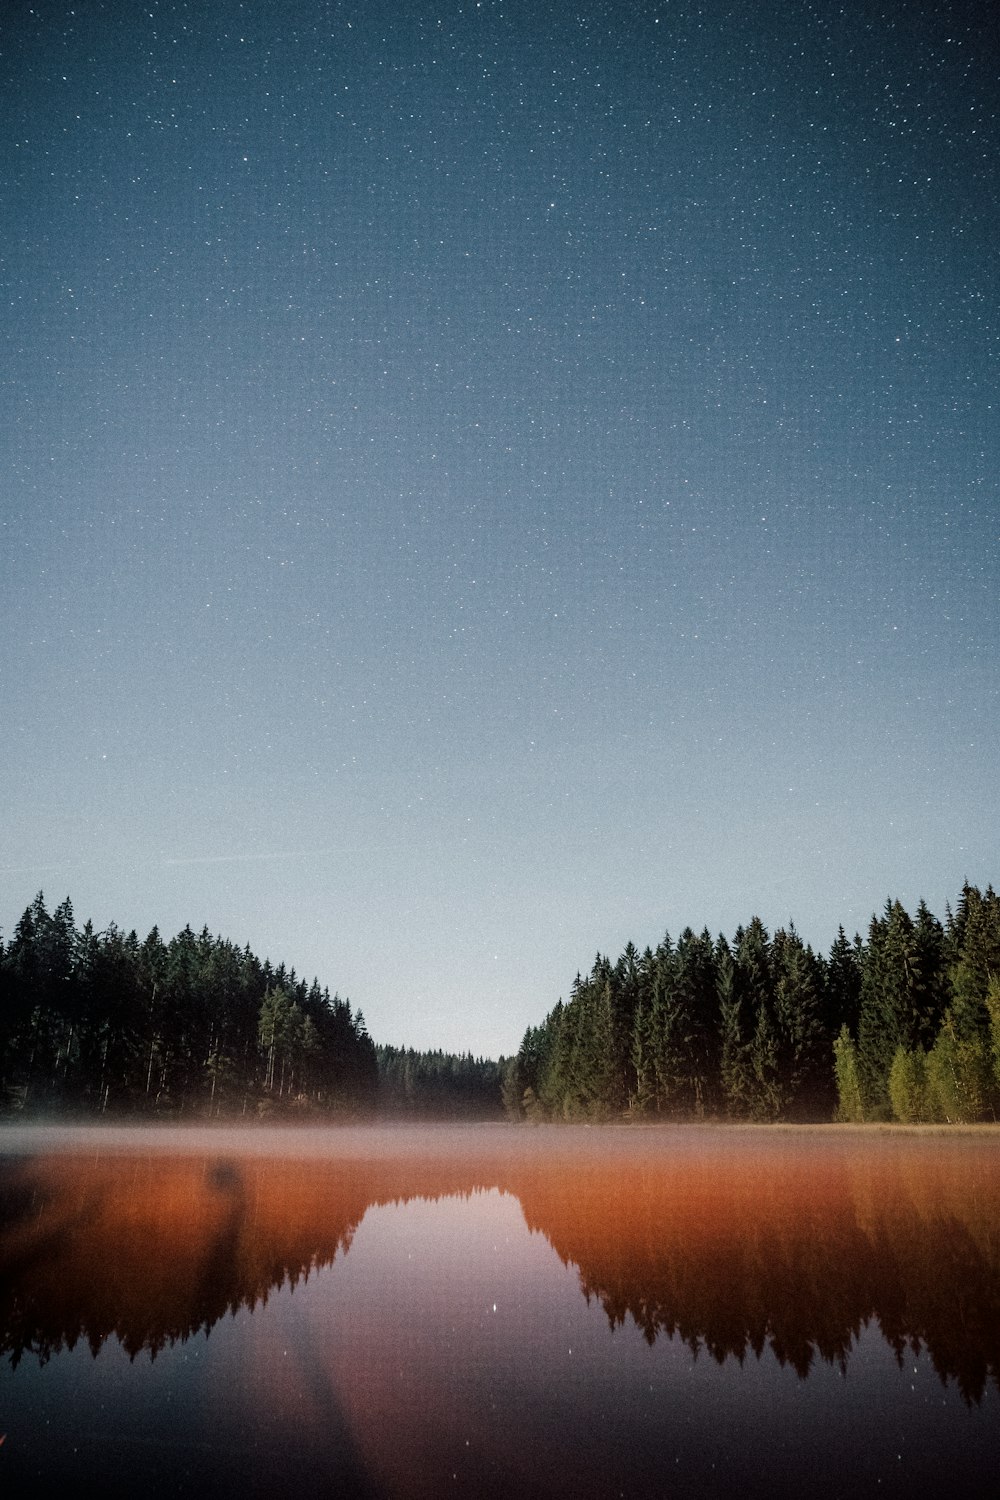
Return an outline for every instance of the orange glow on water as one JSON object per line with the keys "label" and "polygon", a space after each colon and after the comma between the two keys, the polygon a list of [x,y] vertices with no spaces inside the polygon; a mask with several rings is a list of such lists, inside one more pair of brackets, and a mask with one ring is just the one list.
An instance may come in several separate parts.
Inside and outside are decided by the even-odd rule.
{"label": "orange glow on water", "polygon": [[103,1150],[54,1152],[7,1161],[7,1201],[25,1205],[0,1228],[0,1271],[17,1276],[20,1298],[43,1313],[51,1339],[116,1335],[133,1352],[191,1332],[239,1306],[251,1306],[345,1251],[368,1210],[374,1206],[498,1189],[519,1201],[526,1223],[578,1269],[583,1290],[603,1303],[614,1322],[630,1314],[649,1336],[676,1332],[723,1355],[776,1342],[797,1367],[808,1365],[810,1346],[830,1358],[843,1354],[862,1320],[877,1315],[891,1337],[924,1337],[936,1323],[944,1265],[992,1278],[1000,1262],[1000,1153],[996,1136],[707,1131],[587,1132],[467,1132],[428,1132],[329,1135],[324,1150],[276,1155],[233,1141],[188,1137],[186,1151]]}
{"label": "orange glow on water", "polygon": [[[202,1363],[205,1431],[245,1432],[277,1451],[294,1430],[299,1462],[325,1472],[330,1436],[350,1474],[365,1473],[379,1494],[435,1494],[445,1477],[482,1495],[541,1484],[541,1493],[611,1493],[623,1452],[639,1476],[654,1473],[663,1443],[628,1438],[628,1414],[660,1380],[669,1397],[649,1418],[651,1432],[692,1384],[675,1384],[695,1353],[708,1360],[697,1380],[714,1402],[735,1402],[734,1387],[714,1384],[710,1369],[744,1371],[764,1357],[796,1383],[825,1369],[866,1377],[865,1328],[879,1327],[898,1362],[908,1350],[926,1350],[939,1376],[974,1403],[996,1388],[1000,1359],[1000,1138],[990,1131],[960,1135],[703,1129],[617,1131],[500,1129],[278,1133],[65,1137],[38,1155],[28,1151],[3,1158],[0,1290],[3,1338],[10,1357],[47,1357],[83,1342],[168,1358],[185,1347]],[[692,1406],[686,1421],[709,1442],[709,1408]],[[573,1431],[572,1462],[552,1435]],[[207,1345],[189,1343],[211,1329]]]}

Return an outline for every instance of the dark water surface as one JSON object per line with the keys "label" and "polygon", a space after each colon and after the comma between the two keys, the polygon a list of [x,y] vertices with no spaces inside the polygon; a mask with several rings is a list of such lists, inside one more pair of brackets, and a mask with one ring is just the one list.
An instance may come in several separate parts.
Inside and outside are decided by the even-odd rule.
{"label": "dark water surface", "polygon": [[0,1494],[21,1497],[83,1484],[106,1495],[483,1496],[1000,1495],[1000,1134],[704,1129],[595,1130],[469,1127],[247,1132],[6,1129],[0,1147]]}

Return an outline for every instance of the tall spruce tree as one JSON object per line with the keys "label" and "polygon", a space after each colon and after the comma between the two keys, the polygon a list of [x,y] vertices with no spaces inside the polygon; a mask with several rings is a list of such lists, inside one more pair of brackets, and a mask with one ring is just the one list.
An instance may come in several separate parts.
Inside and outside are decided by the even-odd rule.
{"label": "tall spruce tree", "polygon": [[862,986],[858,1036],[858,1067],[866,1115],[870,1118],[888,1118],[891,1108],[887,1084],[897,1049],[911,1050],[918,1042],[922,1023],[921,992],[914,923],[900,902],[889,899],[881,917],[872,916],[862,962]]}
{"label": "tall spruce tree", "polygon": [[852,943],[847,939],[844,927],[840,925],[827,960],[824,981],[824,1022],[830,1037],[836,1037],[843,1026],[847,1026],[850,1035],[856,1039],[859,1019],[862,981],[862,944],[859,936]]}
{"label": "tall spruce tree", "polygon": [[780,1117],[829,1117],[834,1105],[829,1066],[829,1057],[833,1039],[823,1019],[823,970],[811,948],[803,943],[792,924],[786,930],[779,929],[772,940],[772,970],[774,986],[774,1021],[778,1042],[777,1063]]}

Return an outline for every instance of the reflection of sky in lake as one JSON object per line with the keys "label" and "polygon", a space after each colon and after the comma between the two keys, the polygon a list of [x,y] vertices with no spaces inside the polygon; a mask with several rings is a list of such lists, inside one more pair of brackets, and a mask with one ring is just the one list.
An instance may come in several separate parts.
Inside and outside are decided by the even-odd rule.
{"label": "reflection of sky in lake", "polygon": [[113,1338],[94,1356],[81,1344],[40,1367],[30,1358],[0,1374],[0,1403],[8,1439],[0,1456],[17,1493],[29,1493],[32,1472],[71,1481],[83,1472],[116,1492],[166,1493],[180,1485],[206,1493],[385,1495],[638,1495],[914,1493],[946,1454],[954,1492],[975,1495],[979,1476],[991,1473],[997,1430],[997,1393],[990,1387],[980,1405],[967,1406],[953,1383],[943,1387],[925,1354],[898,1362],[875,1325],[861,1330],[845,1378],[837,1365],[817,1360],[805,1381],[766,1348],[760,1358],[695,1356],[679,1338],[646,1339],[630,1315],[614,1329],[598,1299],[582,1297],[579,1269],[562,1261],[544,1234],[529,1231],[516,1196],[492,1190],[368,1206],[346,1253],[211,1328],[130,1362]]}
{"label": "reflection of sky in lake", "polygon": [[[769,1352],[743,1362],[697,1357],[676,1337],[649,1345],[631,1319],[612,1331],[600,1306],[581,1298],[576,1267],[563,1265],[541,1234],[526,1235],[517,1200],[494,1191],[474,1196],[369,1209],[346,1259],[308,1291],[282,1294],[296,1306],[294,1344],[308,1346],[335,1386],[370,1471],[393,1489],[426,1474],[426,1494],[438,1493],[456,1475],[459,1493],[532,1493],[613,1495],[627,1476],[629,1491],[651,1494],[664,1482],[704,1490],[725,1479],[753,1488],[758,1473],[793,1492],[824,1491],[825,1478],[842,1467],[845,1447],[861,1445],[866,1453],[854,1476],[881,1487],[904,1475],[910,1484],[959,1408],[964,1426],[975,1428],[957,1394],[944,1391],[925,1358],[901,1370],[877,1329],[863,1333],[846,1382],[837,1368],[821,1363],[804,1383]],[[908,1431],[918,1408],[923,1433]],[[302,1394],[292,1390],[291,1410],[301,1409]]]}

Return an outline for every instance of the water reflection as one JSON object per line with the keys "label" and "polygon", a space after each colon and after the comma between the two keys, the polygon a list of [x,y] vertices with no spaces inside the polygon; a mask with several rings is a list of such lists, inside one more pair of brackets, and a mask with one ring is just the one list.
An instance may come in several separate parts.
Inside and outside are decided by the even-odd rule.
{"label": "water reflection", "polygon": [[926,1350],[938,1375],[975,1403],[1000,1376],[1000,1159],[995,1134],[956,1137],[703,1131],[627,1132],[473,1130],[462,1132],[345,1132],[324,1136],[226,1138],[159,1134],[133,1141],[93,1134],[68,1150],[69,1137],[34,1152],[27,1137],[8,1136],[0,1173],[0,1349],[15,1365],[28,1354],[42,1362],[84,1340],[95,1353],[112,1337],[132,1356],[160,1351],[304,1279],[346,1253],[366,1213],[379,1206],[497,1191],[518,1201],[524,1219],[578,1274],[580,1290],[602,1307],[612,1328],[633,1319],[649,1344],[666,1335],[720,1362],[769,1352],[804,1379],[819,1361],[848,1372],[862,1329],[875,1322],[900,1363],[908,1351]]}

